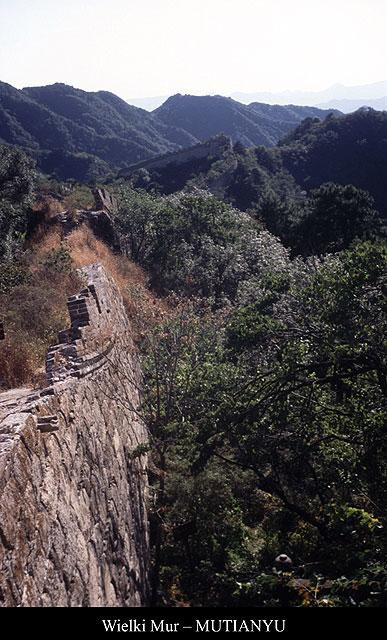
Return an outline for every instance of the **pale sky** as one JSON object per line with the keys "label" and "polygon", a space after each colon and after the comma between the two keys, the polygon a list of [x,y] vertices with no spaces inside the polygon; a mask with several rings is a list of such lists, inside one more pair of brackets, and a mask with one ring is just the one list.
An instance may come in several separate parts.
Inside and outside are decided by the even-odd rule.
{"label": "pale sky", "polygon": [[387,43],[387,0],[0,0],[0,79],[17,87],[40,85],[62,82],[87,90],[109,90],[126,99],[140,97],[181,93],[229,95],[236,91],[320,90],[335,83],[350,85],[366,84],[386,79]]}

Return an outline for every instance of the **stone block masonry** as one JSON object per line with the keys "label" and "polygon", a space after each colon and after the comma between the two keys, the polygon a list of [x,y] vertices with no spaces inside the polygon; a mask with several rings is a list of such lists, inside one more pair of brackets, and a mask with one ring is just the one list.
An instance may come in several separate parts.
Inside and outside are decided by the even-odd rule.
{"label": "stone block masonry", "polygon": [[147,498],[147,457],[133,455],[138,447],[147,442],[146,429],[139,414],[141,375],[121,297],[115,283],[99,264],[84,269],[85,288],[68,302],[71,326],[60,333],[59,341],[47,354],[47,386],[41,390],[17,389],[0,394],[0,605],[5,606],[141,606],[147,604],[149,551],[146,504]]}

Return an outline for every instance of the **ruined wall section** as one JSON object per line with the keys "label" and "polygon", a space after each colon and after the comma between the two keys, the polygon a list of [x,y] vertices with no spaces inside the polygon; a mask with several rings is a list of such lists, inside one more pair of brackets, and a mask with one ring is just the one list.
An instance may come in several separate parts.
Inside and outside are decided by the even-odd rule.
{"label": "ruined wall section", "polygon": [[0,605],[7,606],[139,606],[147,604],[149,551],[146,506],[147,481],[145,455],[136,455],[137,448],[147,442],[147,433],[139,415],[141,375],[130,335],[130,328],[117,286],[99,264],[84,269],[85,289],[68,301],[72,327],[60,333],[59,342],[47,354],[47,385],[43,390],[17,389],[0,394]]}

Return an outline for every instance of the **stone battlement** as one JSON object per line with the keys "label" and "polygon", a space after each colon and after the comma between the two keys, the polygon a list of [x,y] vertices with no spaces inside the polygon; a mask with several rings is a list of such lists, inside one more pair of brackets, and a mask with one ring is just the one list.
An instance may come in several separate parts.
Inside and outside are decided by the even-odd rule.
{"label": "stone battlement", "polygon": [[114,282],[107,274],[103,267],[99,264],[84,268],[80,272],[89,284],[78,294],[70,297],[67,304],[71,323],[70,327],[59,332],[59,342],[48,350],[46,361],[46,369],[47,379],[49,383],[59,382],[69,376],[80,377],[81,373],[87,371],[94,362],[102,362],[107,353],[111,351],[115,342],[117,333],[124,333],[129,331],[128,319],[123,308],[120,294]]}
{"label": "stone battlement", "polygon": [[149,552],[148,548],[146,456],[137,457],[130,454],[147,442],[147,432],[140,416],[141,373],[130,333],[130,327],[118,289],[101,264],[84,268],[85,287],[68,301],[70,327],[60,332],[58,344],[53,346],[47,354],[47,384],[42,390],[14,389],[0,394],[0,606],[139,606],[147,603]]}

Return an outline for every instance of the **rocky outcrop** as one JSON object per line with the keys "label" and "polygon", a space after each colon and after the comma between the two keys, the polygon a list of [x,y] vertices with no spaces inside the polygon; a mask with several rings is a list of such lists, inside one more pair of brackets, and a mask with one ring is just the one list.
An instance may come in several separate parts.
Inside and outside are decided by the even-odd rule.
{"label": "rocky outcrop", "polygon": [[147,433],[139,415],[141,376],[120,294],[112,280],[99,264],[84,269],[85,288],[68,302],[71,321],[70,328],[60,333],[58,345],[51,348],[47,356],[47,386],[41,390],[19,389],[0,394],[0,603],[4,606],[140,606],[146,604],[148,589],[148,534],[146,508],[147,480],[147,462],[142,450],[147,440]]}

